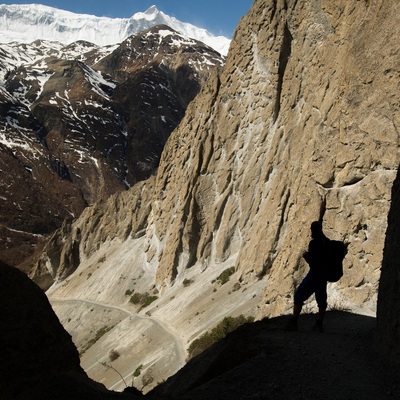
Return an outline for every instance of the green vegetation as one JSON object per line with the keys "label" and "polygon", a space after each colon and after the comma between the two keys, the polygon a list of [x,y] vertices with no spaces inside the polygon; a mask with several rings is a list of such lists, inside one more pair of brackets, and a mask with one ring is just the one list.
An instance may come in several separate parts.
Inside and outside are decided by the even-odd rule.
{"label": "green vegetation", "polygon": [[143,295],[139,293],[134,293],[131,295],[130,302],[136,305],[140,304],[141,300]]}
{"label": "green vegetation", "polygon": [[186,279],[186,277],[183,281],[183,286],[186,287],[190,286],[194,281],[191,279]]}
{"label": "green vegetation", "polygon": [[212,282],[219,282],[222,286],[230,280],[230,276],[235,273],[235,267],[230,267],[222,272],[216,279],[216,280]]}
{"label": "green vegetation", "polygon": [[91,347],[103,336],[110,331],[116,326],[114,325],[112,326],[105,327],[107,326],[105,326],[96,332],[95,336],[89,341],[86,344],[80,352],[80,356],[81,356]]}
{"label": "green vegetation", "polygon": [[143,366],[142,364],[136,368],[133,374],[134,379],[135,378],[139,376],[140,376]]}
{"label": "green vegetation", "polygon": [[246,317],[242,315],[236,317],[226,317],[215,327],[211,331],[204,334],[199,338],[192,342],[188,349],[189,355],[189,359],[199,354],[211,346],[215,343],[225,338],[227,334],[235,330],[240,326],[246,323],[253,322],[255,318],[251,317]]}
{"label": "green vegetation", "polygon": [[241,286],[242,285],[238,282],[237,282],[234,284],[233,291],[236,291],[240,290]]}
{"label": "green vegetation", "polygon": [[140,293],[136,292],[138,293],[132,293],[130,300],[130,302],[136,305],[140,305],[140,309],[145,308],[151,304],[153,302],[158,299],[158,296],[152,296],[148,293]]}

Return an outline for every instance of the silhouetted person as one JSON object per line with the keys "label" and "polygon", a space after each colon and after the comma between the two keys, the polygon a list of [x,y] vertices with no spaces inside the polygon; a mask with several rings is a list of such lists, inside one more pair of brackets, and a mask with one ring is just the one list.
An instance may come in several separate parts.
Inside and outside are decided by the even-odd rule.
{"label": "silhouetted person", "polygon": [[304,302],[314,293],[319,310],[318,317],[315,325],[313,329],[323,332],[323,321],[327,305],[327,280],[324,271],[324,267],[326,263],[326,243],[330,241],[324,234],[322,228],[322,223],[318,221],[314,221],[311,225],[311,233],[312,239],[309,244],[308,250],[303,255],[303,257],[309,265],[310,270],[295,292],[294,299],[293,315],[286,327],[287,330],[297,330],[297,322]]}

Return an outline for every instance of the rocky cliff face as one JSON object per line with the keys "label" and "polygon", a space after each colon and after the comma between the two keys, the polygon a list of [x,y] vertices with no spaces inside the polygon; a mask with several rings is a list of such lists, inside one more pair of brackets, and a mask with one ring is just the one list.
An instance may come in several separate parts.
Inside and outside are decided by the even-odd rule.
{"label": "rocky cliff face", "polygon": [[77,217],[85,207],[152,175],[158,167],[160,155],[171,132],[181,120],[189,103],[196,95],[212,70],[222,65],[225,61],[216,51],[197,41],[186,38],[163,24],[128,38],[119,45],[102,47],[86,42],[77,42],[64,46],[59,43],[37,41],[31,44],[4,44],[0,46],[0,167],[2,172],[0,204],[1,258],[13,265],[19,265],[32,253],[38,240],[59,228],[65,219]]}
{"label": "rocky cliff face", "polygon": [[[56,282],[47,293],[59,301],[77,298],[123,306],[133,312],[165,322],[180,337],[183,347],[228,315],[273,316],[288,312],[292,304],[292,291],[308,268],[301,257],[308,244],[310,222],[322,218],[327,237],[344,240],[349,246],[341,282],[329,286],[330,306],[374,314],[392,184],[399,162],[399,55],[397,51],[400,7],[396,1],[287,1],[257,0],[237,29],[223,73],[212,76],[200,94],[189,106],[183,120],[170,137],[162,154],[157,176],[86,211],[79,220],[53,237],[37,266],[37,272],[47,283]],[[134,292],[147,292],[157,299],[143,307],[132,305],[126,295]],[[157,361],[146,359],[145,368],[157,371]],[[227,284],[221,284],[223,271],[231,274]],[[65,309],[59,314],[65,322],[68,313]],[[122,348],[129,346],[121,340]],[[70,271],[75,272],[64,280]]]}
{"label": "rocky cliff face", "polygon": [[156,237],[166,245],[148,252],[148,261],[158,260],[158,285],[169,285],[181,271],[198,263],[216,264],[231,257],[241,280],[266,279],[264,315],[279,314],[288,308],[288,297],[305,266],[300,257],[307,245],[310,221],[322,218],[327,235],[347,241],[349,251],[345,264],[345,278],[331,290],[339,294],[341,305],[373,307],[375,303],[391,187],[398,161],[398,55],[395,51],[397,3],[370,2],[269,2],[257,1],[237,30],[223,74],[189,109],[183,122],[168,143],[157,179],[151,242]]}

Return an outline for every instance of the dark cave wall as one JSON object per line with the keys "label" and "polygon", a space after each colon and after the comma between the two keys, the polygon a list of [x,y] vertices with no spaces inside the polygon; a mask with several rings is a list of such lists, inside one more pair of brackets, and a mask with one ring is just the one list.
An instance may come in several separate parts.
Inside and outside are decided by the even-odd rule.
{"label": "dark cave wall", "polygon": [[400,166],[392,188],[392,198],[390,210],[388,216],[388,225],[386,235],[382,264],[378,298],[377,313],[377,327],[379,344],[385,352],[393,356],[396,360],[400,362]]}

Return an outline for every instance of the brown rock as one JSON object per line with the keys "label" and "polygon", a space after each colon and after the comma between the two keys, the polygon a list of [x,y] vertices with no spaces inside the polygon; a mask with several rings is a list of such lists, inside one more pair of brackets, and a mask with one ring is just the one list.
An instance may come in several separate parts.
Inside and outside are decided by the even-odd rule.
{"label": "brown rock", "polygon": [[[169,286],[181,272],[196,264],[215,265],[231,258],[243,282],[254,282],[265,277],[265,304],[260,315],[278,315],[291,307],[290,294],[307,268],[301,256],[308,245],[310,222],[323,217],[325,232],[330,238],[346,240],[349,250],[345,263],[345,277],[329,289],[335,307],[363,308],[366,313],[374,312],[391,186],[398,163],[398,93],[394,70],[399,63],[395,40],[397,29],[397,3],[368,2],[302,3],[260,1],[255,3],[236,31],[226,66],[221,75],[213,74],[197,98],[190,104],[185,117],[166,145],[157,175],[145,248],[148,262],[157,269],[157,286]],[[87,230],[96,238],[99,233]]]}
{"label": "brown rock", "polygon": [[394,80],[395,68],[399,63],[395,40],[398,25],[396,21],[397,4],[377,2],[294,3],[258,1],[237,29],[221,79],[215,78],[189,108],[185,118],[168,142],[157,177],[155,234],[167,240],[159,255],[158,284],[167,284],[173,280],[177,272],[207,259],[214,264],[234,256],[236,267],[246,281],[268,274],[263,315],[275,315],[286,311],[290,303],[287,298],[305,267],[300,256],[307,246],[310,221],[323,217],[326,232],[329,237],[344,239],[349,245],[344,278],[333,290],[340,291],[340,302],[357,307],[362,304],[368,309],[374,309],[391,187],[398,161],[398,88]]}

